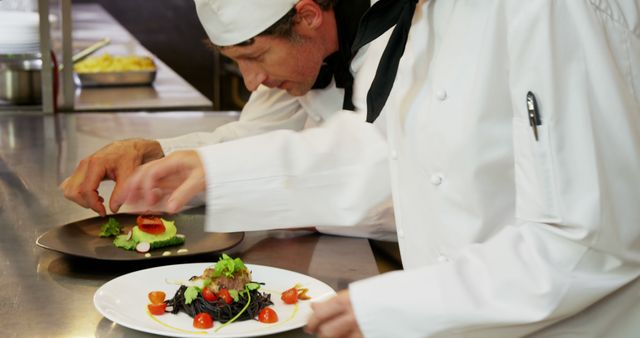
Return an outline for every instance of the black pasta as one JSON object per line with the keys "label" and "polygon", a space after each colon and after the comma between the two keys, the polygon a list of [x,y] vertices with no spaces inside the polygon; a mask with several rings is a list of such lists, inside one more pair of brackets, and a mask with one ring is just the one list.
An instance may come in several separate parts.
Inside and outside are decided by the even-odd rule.
{"label": "black pasta", "polygon": [[[200,293],[190,304],[186,304],[185,293],[187,287],[183,285],[178,289],[173,298],[165,301],[168,308],[172,307],[168,312],[175,314],[181,311],[186,313],[190,316],[193,317],[199,313],[205,312],[210,314],[213,319],[222,323],[226,323],[238,314],[245,306],[249,300],[245,293],[240,293],[238,297],[238,301],[235,301],[230,304],[225,303],[222,299],[218,299],[212,302],[206,301]],[[250,295],[250,302],[248,307],[235,321],[242,321],[256,318],[261,310],[266,307],[274,304],[270,299],[271,294],[262,293],[257,290],[248,291]]]}

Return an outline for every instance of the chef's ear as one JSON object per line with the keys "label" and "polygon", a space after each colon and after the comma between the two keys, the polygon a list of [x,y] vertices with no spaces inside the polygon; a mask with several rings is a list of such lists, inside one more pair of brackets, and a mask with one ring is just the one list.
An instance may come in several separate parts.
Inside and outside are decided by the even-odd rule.
{"label": "chef's ear", "polygon": [[314,0],[301,0],[295,5],[296,13],[296,24],[298,29],[298,33],[302,34],[309,33],[318,29],[323,24],[325,12],[320,7]]}

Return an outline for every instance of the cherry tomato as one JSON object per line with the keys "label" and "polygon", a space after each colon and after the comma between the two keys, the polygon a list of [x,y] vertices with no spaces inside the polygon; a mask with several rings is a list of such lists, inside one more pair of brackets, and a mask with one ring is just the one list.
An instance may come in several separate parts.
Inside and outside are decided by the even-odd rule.
{"label": "cherry tomato", "polygon": [[199,313],[194,317],[193,326],[197,328],[204,329],[208,329],[213,327],[214,326],[213,319],[210,314],[209,314],[205,312],[201,312],[203,313]]}
{"label": "cherry tomato", "polygon": [[202,296],[206,301],[211,302],[215,301],[218,298],[212,290],[211,292],[211,289],[207,287],[205,287],[202,291]]}
{"label": "cherry tomato", "polygon": [[141,215],[137,217],[136,222],[140,230],[147,233],[154,234],[159,234],[165,232],[165,227],[160,218],[156,216],[145,216]]}
{"label": "cherry tomato", "polygon": [[281,295],[281,299],[287,304],[294,304],[298,302],[298,293],[297,289],[294,287],[284,291]]}
{"label": "cherry tomato", "polygon": [[276,312],[271,308],[269,307],[264,307],[259,313],[258,319],[260,322],[267,323],[274,323],[278,321],[278,316]]}
{"label": "cherry tomato", "polygon": [[222,299],[226,304],[231,304],[233,301],[233,299],[229,292],[226,288],[222,288],[218,291],[217,296],[217,297]]}
{"label": "cherry tomato", "polygon": [[148,297],[151,303],[154,304],[159,304],[164,302],[166,295],[163,291],[151,291],[153,292],[149,292]]}
{"label": "cherry tomato", "polygon": [[151,314],[156,315],[161,315],[165,313],[165,308],[166,310],[167,304],[165,303],[160,303],[158,304],[148,304],[148,309]]}

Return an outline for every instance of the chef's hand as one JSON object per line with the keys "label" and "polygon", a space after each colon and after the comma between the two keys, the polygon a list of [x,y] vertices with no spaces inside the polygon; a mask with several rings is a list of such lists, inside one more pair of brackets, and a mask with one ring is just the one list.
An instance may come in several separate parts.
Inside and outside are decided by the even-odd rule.
{"label": "chef's hand", "polygon": [[339,292],[336,296],[322,303],[312,303],[311,306],[314,311],[305,328],[306,333],[314,334],[321,338],[328,337],[358,338],[363,337],[356,320],[347,289]]}
{"label": "chef's hand", "polygon": [[[137,139],[129,139],[114,142],[104,147],[88,157],[80,161],[73,173],[60,184],[59,188],[66,198],[86,208],[90,208],[102,216],[107,215],[103,204],[104,200],[98,193],[98,188],[102,180],[112,180],[116,182],[112,196],[122,189],[123,184],[132,173],[134,169],[144,163],[163,157],[163,152],[159,143],[153,140]],[[116,213],[122,204],[114,201],[113,196],[110,200],[110,208],[112,212]]]}
{"label": "chef's hand", "polygon": [[176,213],[187,203],[199,193],[205,191],[206,185],[204,167],[197,152],[192,150],[177,151],[164,158],[144,164],[138,168],[125,184],[125,187],[112,197],[116,201],[125,203],[132,208],[139,212],[152,211],[160,211],[170,213]]}

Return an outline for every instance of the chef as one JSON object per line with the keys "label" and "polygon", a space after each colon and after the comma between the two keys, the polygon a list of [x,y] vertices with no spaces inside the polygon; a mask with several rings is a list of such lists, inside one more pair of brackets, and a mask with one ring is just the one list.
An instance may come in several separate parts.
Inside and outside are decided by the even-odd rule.
{"label": "chef", "polygon": [[[418,1],[406,45],[390,95],[376,121],[377,131],[347,112],[335,114],[323,127],[299,132],[279,131],[178,153],[140,167],[123,190],[131,202],[152,202],[159,197],[151,194],[159,184],[169,187],[169,207],[175,209],[199,191],[207,193],[207,229],[238,229],[324,222],[348,225],[384,197],[389,186],[393,192],[397,230],[405,270],[355,282],[332,299],[315,305],[306,330],[322,337],[638,337],[640,316],[640,267],[640,113],[640,4],[635,0],[527,1],[513,0],[463,1]],[[365,55],[386,48],[388,35],[369,44]],[[260,224],[252,224],[255,215],[262,217]]]}
{"label": "chef", "polygon": [[[353,80],[349,67],[353,54],[351,50],[359,19],[370,6],[369,0],[279,0],[268,3],[258,0],[242,1],[233,6],[234,1],[195,0],[199,19],[214,44],[232,52],[234,44],[259,42],[265,35],[290,44],[292,37],[305,39],[306,43],[297,43],[298,48],[289,55],[279,55],[275,62],[271,59],[261,62],[255,60],[263,55],[243,55],[237,61],[246,86],[252,93],[237,121],[226,124],[210,132],[191,133],[174,138],[157,140],[137,139],[121,140],[108,145],[80,162],[73,174],[59,186],[67,198],[104,216],[106,212],[98,187],[103,179],[110,179],[116,182],[112,196],[118,195],[124,181],[138,165],[160,158],[177,150],[192,149],[205,145],[219,143],[278,129],[300,130],[317,126],[343,107],[356,112],[365,121],[365,98],[352,98]],[[391,199],[386,199],[363,216],[358,226],[348,228],[316,227],[324,233],[373,238],[378,240],[395,241],[396,237]],[[300,32],[291,30],[296,12],[301,13],[296,20],[309,13],[319,16],[308,31]],[[111,198],[110,209],[117,213],[121,203]],[[258,13],[259,17],[244,14],[248,7]],[[299,63],[308,69],[307,73],[299,73]],[[318,41],[319,32],[322,38],[329,37],[329,41]],[[216,12],[220,6],[229,12]],[[365,81],[371,82],[372,72]],[[260,37],[251,40],[257,33]]]}

